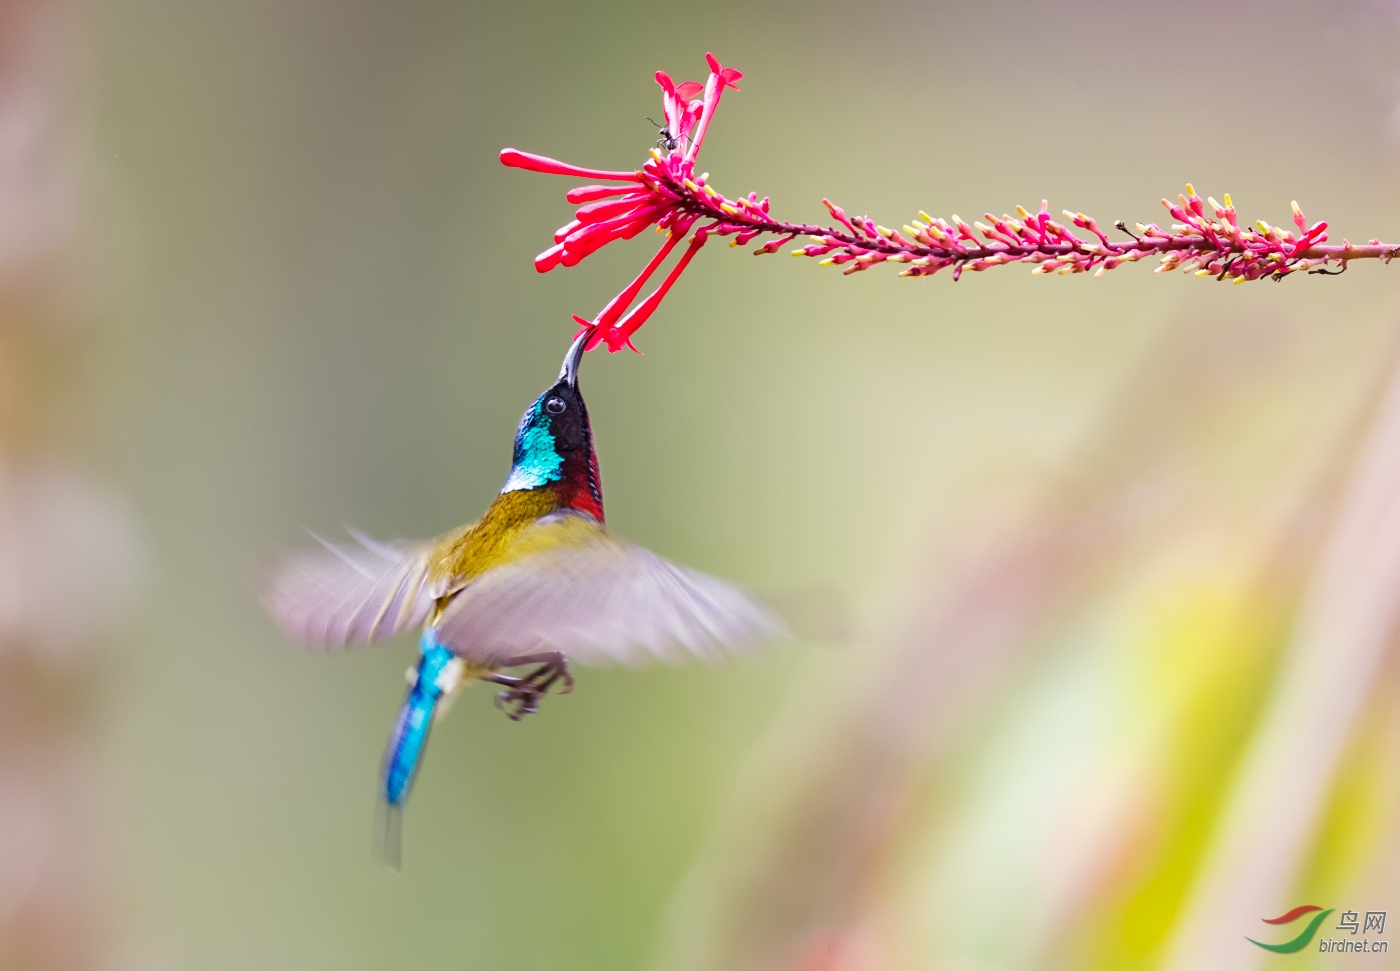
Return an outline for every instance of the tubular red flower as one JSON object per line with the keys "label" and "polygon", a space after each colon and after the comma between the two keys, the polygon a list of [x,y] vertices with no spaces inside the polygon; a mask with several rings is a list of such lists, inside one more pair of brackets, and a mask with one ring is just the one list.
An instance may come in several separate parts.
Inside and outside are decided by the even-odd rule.
{"label": "tubular red flower", "polygon": [[630,239],[644,230],[655,221],[653,211],[637,215],[632,214],[582,229],[565,240],[561,264],[567,267],[575,265],[592,253],[616,239]]}
{"label": "tubular red flower", "polygon": [[537,271],[541,273],[547,272],[557,266],[561,261],[564,247],[562,241],[537,255],[534,260],[534,265]]}
{"label": "tubular red flower", "polygon": [[590,203],[579,208],[576,215],[577,221],[585,225],[599,222],[641,208],[643,203],[648,200],[649,195],[633,194],[616,201],[601,201]]}
{"label": "tubular red flower", "polygon": [[705,85],[703,103],[699,119],[685,155],[685,161],[693,163],[699,151],[709,125],[717,108],[725,87],[732,87],[738,92],[736,81],[742,78],[742,74],[736,70],[723,68],[713,54],[707,52],[706,59],[711,71]]}
{"label": "tubular red flower", "polygon": [[650,277],[671,252],[684,233],[671,232],[663,245],[629,286],[612,299],[603,309],[594,321],[602,331],[613,325],[632,302]]}
{"label": "tubular red flower", "polygon": [[687,137],[699,111],[699,103],[691,100],[703,91],[704,86],[697,82],[686,82],[676,85],[665,71],[658,71],[655,76],[657,82],[663,89],[663,108],[666,119],[666,127],[672,138],[679,140]]}
{"label": "tubular red flower", "polygon": [[646,281],[666,258],[683,235],[683,231],[669,233],[664,244],[630,285],[611,300],[592,322],[573,314],[573,318],[584,329],[596,326],[597,331],[585,350],[590,350],[603,341],[604,335],[633,301]]}
{"label": "tubular red flower", "polygon": [[701,229],[695,234],[685,252],[658,288],[614,326],[602,331],[602,337],[614,353],[626,346],[632,346],[630,338],[649,318],[686,267],[706,241],[706,229]]}

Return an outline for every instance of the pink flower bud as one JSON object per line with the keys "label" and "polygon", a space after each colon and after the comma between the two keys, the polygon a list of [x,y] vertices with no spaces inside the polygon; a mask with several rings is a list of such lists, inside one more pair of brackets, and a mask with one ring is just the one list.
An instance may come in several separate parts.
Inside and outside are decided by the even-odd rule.
{"label": "pink flower bud", "polygon": [[592,185],[578,187],[566,193],[566,200],[572,204],[580,204],[636,191],[635,187],[629,186],[612,186]]}
{"label": "pink flower bud", "polygon": [[584,168],[570,165],[547,157],[507,148],[501,151],[500,160],[504,165],[547,174],[571,175],[587,178],[594,178],[617,181],[637,181],[637,172],[608,171]]}

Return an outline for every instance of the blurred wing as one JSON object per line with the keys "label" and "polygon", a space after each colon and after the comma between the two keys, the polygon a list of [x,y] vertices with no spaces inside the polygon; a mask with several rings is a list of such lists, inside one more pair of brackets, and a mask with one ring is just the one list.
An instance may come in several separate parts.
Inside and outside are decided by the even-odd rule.
{"label": "blurred wing", "polygon": [[291,556],[269,575],[260,596],[266,609],[287,634],[312,646],[335,649],[382,639],[424,622],[443,583],[429,581],[429,543],[382,543],[351,531],[359,543],[338,545],[317,538],[324,549],[308,549]]}
{"label": "blurred wing", "polygon": [[547,517],[521,534],[518,555],[474,581],[451,601],[437,627],[440,642],[472,661],[498,667],[515,657],[556,649],[585,664],[638,663],[655,658],[674,662],[692,654],[711,661],[723,657],[725,647],[740,648],[786,635],[784,624],[774,613],[744,591],[714,577],[675,565],[643,548],[610,536],[590,517],[568,514]]}

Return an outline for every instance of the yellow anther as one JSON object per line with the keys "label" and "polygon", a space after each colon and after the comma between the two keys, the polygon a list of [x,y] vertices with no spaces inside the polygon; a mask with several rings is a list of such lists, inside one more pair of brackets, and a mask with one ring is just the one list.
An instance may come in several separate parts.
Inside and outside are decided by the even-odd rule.
{"label": "yellow anther", "polygon": [[893,236],[893,232],[887,228],[877,224],[876,229],[877,233],[887,238],[891,238]]}
{"label": "yellow anther", "polygon": [[1197,196],[1191,183],[1187,183],[1185,187],[1188,198]]}
{"label": "yellow anther", "polygon": [[819,261],[819,266],[827,266],[835,264],[835,258],[828,258],[823,260]]}
{"label": "yellow anther", "polygon": [[1023,206],[1017,205],[1016,208],[1016,212],[1024,219],[1031,219],[1030,214]]}
{"label": "yellow anther", "polygon": [[921,209],[917,214],[920,219],[926,223],[930,224],[934,224],[934,219]]}
{"label": "yellow anther", "polygon": [[1235,277],[1232,281],[1233,285],[1238,285],[1247,282],[1245,277],[1241,276],[1242,277]]}
{"label": "yellow anther", "polygon": [[1271,228],[1264,220],[1260,219],[1256,221],[1256,225],[1262,233],[1267,235],[1271,230]]}
{"label": "yellow anther", "polygon": [[720,209],[733,215],[738,215],[738,210],[726,203],[720,203]]}
{"label": "yellow anther", "polygon": [[1224,194],[1224,203],[1226,208],[1231,208],[1232,206],[1231,196],[1228,192]]}
{"label": "yellow anther", "polygon": [[728,245],[732,248],[739,245],[737,237],[730,240]]}
{"label": "yellow anther", "polygon": [[1297,216],[1302,216],[1302,212],[1300,207],[1296,200],[1293,200],[1291,206],[1292,204],[1292,212]]}
{"label": "yellow anther", "polygon": [[801,248],[790,251],[792,256],[797,257],[805,256],[806,252],[804,248]]}
{"label": "yellow anther", "polygon": [[1203,268],[1195,271],[1194,276],[1199,277],[1210,276],[1215,275],[1215,271],[1208,268]]}

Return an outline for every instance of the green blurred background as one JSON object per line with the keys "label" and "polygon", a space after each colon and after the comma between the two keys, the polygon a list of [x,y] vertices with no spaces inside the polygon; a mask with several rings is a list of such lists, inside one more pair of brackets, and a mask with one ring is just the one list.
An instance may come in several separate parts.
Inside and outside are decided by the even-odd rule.
{"label": "green blurred background", "polygon": [[[624,4],[125,0],[119,3],[11,4],[10,38],[40,36],[63,56],[35,73],[59,91],[70,231],[49,275],[9,285],[9,316],[40,321],[11,340],[37,377],[14,422],[13,449],[63,455],[132,509],[143,551],[134,609],[87,661],[74,735],[91,752],[92,886],[93,966],[149,969],[634,968],[662,966],[690,906],[677,890],[768,776],[751,768],[762,738],[817,736],[845,678],[874,665],[928,598],[944,551],[1006,526],[1008,506],[1052,480],[1091,495],[1115,474],[1078,464],[1181,333],[1248,363],[1283,341],[1282,377],[1233,424],[1200,416],[1217,449],[1235,455],[1302,435],[1343,477],[1395,340],[1398,269],[1358,264],[1344,277],[1225,287],[1130,266],[1099,279],[1033,277],[1022,269],[909,282],[880,269],[848,279],[808,262],[707,247],[636,341],[645,356],[592,354],[582,370],[600,452],[610,528],[665,555],[776,595],[835,590],[850,605],[857,633],[844,643],[801,643],[719,668],[583,671],[576,693],[513,725],[473,688],[439,728],[406,821],[403,874],[379,868],[369,850],[376,769],[414,648],[408,639],[344,656],[316,657],[285,641],[253,595],[259,563],[345,521],[378,536],[429,536],[478,515],[501,485],[518,414],[553,377],[577,312],[590,317],[647,259],[650,235],[540,277],[530,260],[570,216],[562,194],[574,182],[501,168],[504,145],[609,169],[635,166],[655,139],[656,69],[701,80],[707,49],[746,74],[710,129],[701,165],[728,194],[755,189],[790,219],[817,219],[822,196],[896,226],[920,210],[970,218],[1040,201],[1112,219],[1170,222],[1156,201],[1191,180],[1202,194],[1231,192],[1243,216],[1286,224],[1290,199],[1352,239],[1400,237],[1400,166],[1390,126],[1400,90],[1400,9],[1378,4],[814,3]],[[1129,957],[999,954],[986,942],[900,967],[1009,967],[1155,964],[1162,951]],[[1183,379],[1154,398],[1153,416],[1189,409],[1198,391]],[[1151,460],[1151,424],[1126,424],[1130,462]],[[1266,502],[1269,465],[1234,499],[1249,510]],[[1043,675],[1033,664],[999,697],[1006,706]],[[1004,717],[994,704],[966,729],[975,739]],[[1107,604],[1119,593],[1110,570],[1088,599]],[[889,706],[919,706],[918,681]]]}

